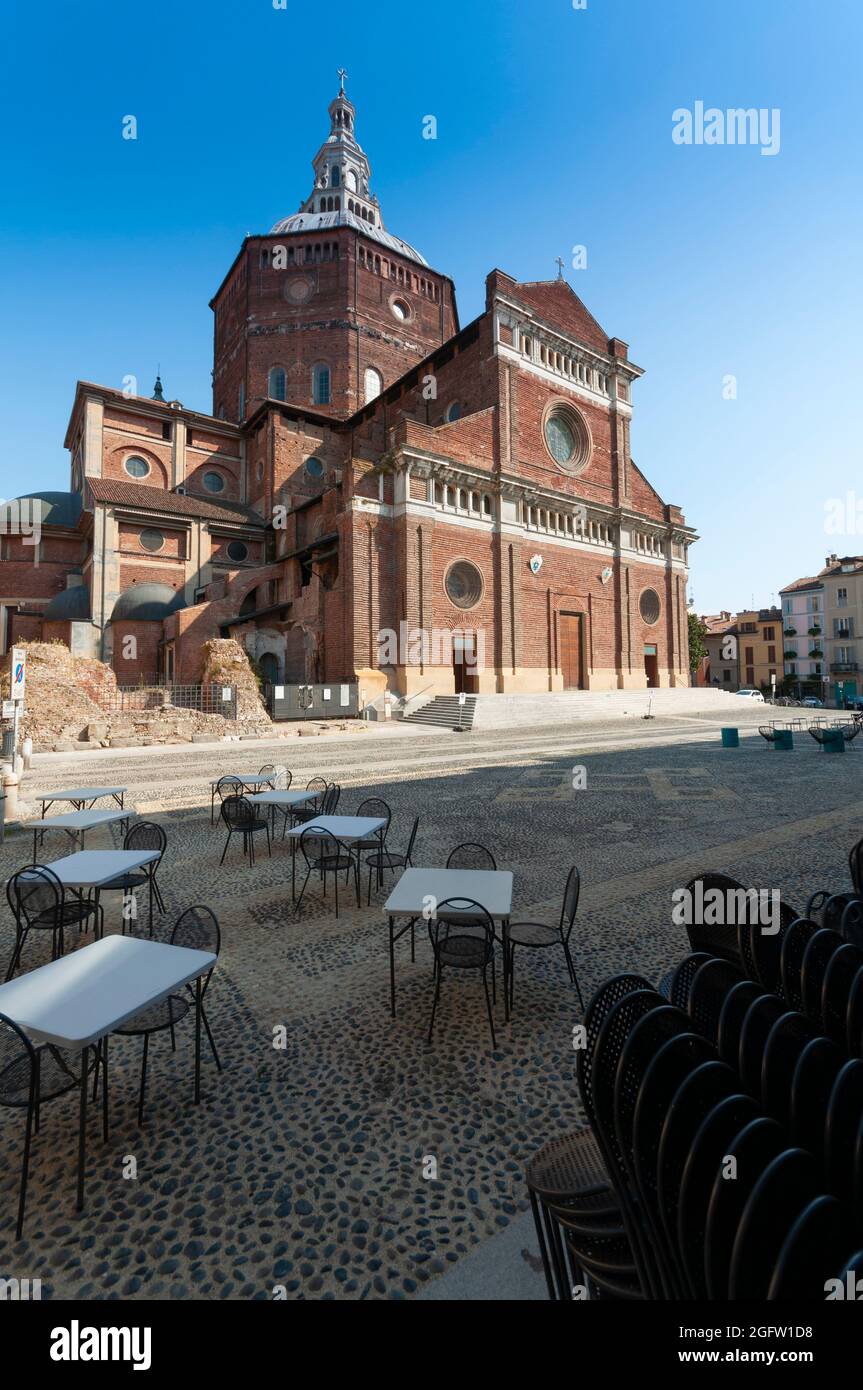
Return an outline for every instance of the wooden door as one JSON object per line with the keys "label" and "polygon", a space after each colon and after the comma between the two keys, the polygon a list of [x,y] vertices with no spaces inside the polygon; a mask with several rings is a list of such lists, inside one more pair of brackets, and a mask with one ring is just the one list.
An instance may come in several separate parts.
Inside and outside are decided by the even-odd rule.
{"label": "wooden door", "polygon": [[580,614],[561,612],[559,618],[560,665],[562,673],[564,689],[579,689],[583,687],[582,652],[582,618]]}

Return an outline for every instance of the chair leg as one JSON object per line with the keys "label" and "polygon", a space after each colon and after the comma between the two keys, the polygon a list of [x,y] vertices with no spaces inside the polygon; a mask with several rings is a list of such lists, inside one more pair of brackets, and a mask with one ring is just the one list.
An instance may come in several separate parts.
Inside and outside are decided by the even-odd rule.
{"label": "chair leg", "polygon": [[223,864],[232,833],[229,829],[225,844],[220,861],[220,865]]}
{"label": "chair leg", "polygon": [[18,935],[5,979],[7,981],[11,979],[19,962],[24,942],[28,933],[26,929]]}
{"label": "chair leg", "polygon": [[270,829],[269,822],[266,822],[266,833],[268,852],[268,856],[271,857],[271,842]]}
{"label": "chair leg", "polygon": [[339,914],[338,885],[338,869],[334,873],[335,908],[335,915],[338,920]]}
{"label": "chair leg", "polygon": [[572,960],[568,942],[564,942],[564,950],[571,981],[575,986],[577,993],[581,1010],[584,1011],[584,1005],[583,998]]}
{"label": "chair leg", "polygon": [[413,964],[415,961],[415,919],[412,917],[410,925],[411,955],[411,960]]}
{"label": "chair leg", "polygon": [[171,1022],[170,1026],[171,1044],[172,1052],[176,1052],[175,1030],[173,1022]]}
{"label": "chair leg", "polygon": [[222,1067],[209,1024],[202,1003],[201,1008],[201,1014],[202,1020],[218,1071],[222,1072]]}
{"label": "chair leg", "polygon": [[493,1046],[496,1050],[496,1038],[494,1026],[492,1007],[488,989],[487,974],[485,968],[483,971],[483,985],[485,994],[489,1023],[492,1039]]}
{"label": "chair leg", "polygon": [[507,985],[509,996],[509,1008],[512,1012],[514,999],[514,971],[515,947],[510,943],[508,954],[508,980]]}
{"label": "chair leg", "polygon": [[370,906],[370,897],[372,873],[372,864],[369,862],[368,867],[367,899],[367,906]]}
{"label": "chair leg", "polygon": [[311,867],[308,866],[305,879],[302,886],[300,894],[295,907],[295,915],[299,914],[302,901],[308,882],[311,871]]}
{"label": "chair leg", "polygon": [[358,909],[361,906],[361,894],[359,857],[354,862],[354,874],[357,902]]}
{"label": "chair leg", "polygon": [[23,1154],[18,1215],[16,1230],[16,1239],[20,1240],[22,1236],[26,1197],[26,1193],[34,1115],[36,1108],[36,1099],[38,1094],[40,1073],[39,1061],[38,1056],[32,1070],[25,1128],[24,1150]]}
{"label": "chair leg", "polygon": [[541,1256],[548,1293],[549,1301],[557,1301],[553,1282],[544,1232],[542,1226],[537,1199],[535,1193],[529,1189],[529,1195],[537,1239]]}
{"label": "chair leg", "polygon": [[145,1032],[143,1048],[138,1113],[138,1126],[141,1127],[143,1123],[144,1104],[146,1085],[146,1074],[149,1040],[149,1034]]}
{"label": "chair leg", "polygon": [[250,832],[247,835],[250,866],[253,868],[255,861],[254,834]]}
{"label": "chair leg", "polygon": [[442,971],[436,957],[435,991],[427,1041],[431,1045],[434,1022],[440,993],[441,976]]}

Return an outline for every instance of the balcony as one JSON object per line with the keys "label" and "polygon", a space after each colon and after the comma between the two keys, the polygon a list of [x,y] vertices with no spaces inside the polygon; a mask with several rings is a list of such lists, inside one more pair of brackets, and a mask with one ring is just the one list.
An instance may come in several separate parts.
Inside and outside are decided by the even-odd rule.
{"label": "balcony", "polygon": [[830,664],[830,670],[831,674],[847,674],[856,673],[859,668],[858,664],[855,660],[854,662],[834,662]]}

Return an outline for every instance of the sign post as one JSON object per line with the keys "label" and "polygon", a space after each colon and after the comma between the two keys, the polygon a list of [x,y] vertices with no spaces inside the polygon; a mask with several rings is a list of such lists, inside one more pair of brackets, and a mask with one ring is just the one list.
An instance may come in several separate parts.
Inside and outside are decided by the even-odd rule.
{"label": "sign post", "polygon": [[24,706],[26,675],[26,653],[24,649],[19,647],[13,647],[12,654],[10,680],[10,696],[14,706],[13,725],[13,771],[18,771],[18,755],[20,715]]}

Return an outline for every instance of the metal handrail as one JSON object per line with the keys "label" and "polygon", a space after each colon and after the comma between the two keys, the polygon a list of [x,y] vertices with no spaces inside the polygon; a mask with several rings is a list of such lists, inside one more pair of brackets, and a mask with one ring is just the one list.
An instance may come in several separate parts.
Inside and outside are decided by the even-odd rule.
{"label": "metal handrail", "polygon": [[402,704],[403,710],[409,702],[419,698],[421,695],[434,688],[433,683],[430,683],[428,686],[412,695],[404,697]]}

